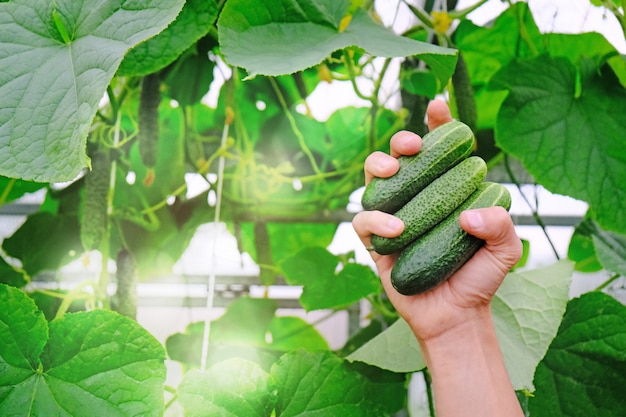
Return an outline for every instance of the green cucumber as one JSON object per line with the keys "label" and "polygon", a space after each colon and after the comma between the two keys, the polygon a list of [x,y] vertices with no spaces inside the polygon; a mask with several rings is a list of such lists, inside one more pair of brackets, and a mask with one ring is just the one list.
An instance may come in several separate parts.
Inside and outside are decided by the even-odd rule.
{"label": "green cucumber", "polygon": [[475,191],[485,178],[487,173],[487,166],[483,159],[477,156],[472,156],[462,161],[451,169],[440,176],[427,186],[395,213],[394,215],[403,221],[405,226],[404,231],[398,237],[388,238],[375,235],[371,236],[371,245],[376,252],[384,255],[400,251],[409,244],[442,221],[471,195]]}
{"label": "green cucumber", "polygon": [[484,182],[479,187],[467,200],[445,219],[435,227],[404,249],[398,258],[391,272],[391,283],[399,293],[406,295],[418,294],[431,290],[444,282],[466,262],[467,262],[484,243],[484,241],[467,233],[460,227],[459,218],[462,211],[470,209],[484,208],[494,206],[501,206],[508,210],[511,203],[511,198],[507,189],[500,183]]}
{"label": "green cucumber", "polygon": [[367,186],[362,197],[362,205],[365,210],[379,210],[391,213],[395,212],[435,179],[462,160],[467,158],[473,150],[475,140],[473,133],[469,127],[463,123],[455,120],[444,124],[426,134],[422,140],[422,148],[420,152],[414,155],[403,155],[398,158],[400,167],[397,173],[387,178],[374,178]]}
{"label": "green cucumber", "polygon": [[91,157],[91,171],[87,172],[84,178],[84,194],[83,201],[79,217],[80,233],[80,240],[85,251],[91,251],[100,248],[100,244],[106,238],[109,219],[108,210],[108,196],[110,183],[111,169],[111,162],[109,153],[104,150],[97,150]]}

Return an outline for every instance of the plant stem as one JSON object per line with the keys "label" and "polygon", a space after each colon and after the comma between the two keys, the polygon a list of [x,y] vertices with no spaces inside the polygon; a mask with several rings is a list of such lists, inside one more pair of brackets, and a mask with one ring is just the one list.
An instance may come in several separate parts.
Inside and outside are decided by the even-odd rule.
{"label": "plant stem", "polygon": [[530,36],[524,23],[526,15],[521,13],[527,13],[520,11],[523,9],[519,9],[517,14],[517,18],[518,22],[520,36],[524,42],[525,42],[532,53],[533,57],[539,55],[539,51],[533,42]]}
{"label": "plant stem", "polygon": [[[212,240],[211,257],[211,271],[209,275],[207,286],[207,301],[205,310],[206,314],[204,321],[204,325],[201,356],[201,365],[200,370],[207,370],[209,344],[211,325],[211,319],[210,315],[213,309],[215,288],[217,252],[217,233],[215,233]],[[216,201],[214,219],[214,224],[217,225],[220,221],[224,171],[225,159],[223,155],[220,157],[218,165],[217,180]],[[227,118],[223,128],[221,142],[221,147],[224,148],[227,143],[229,128],[232,121]]]}
{"label": "plant stem", "polygon": [[348,53],[344,49],[343,54],[344,62],[348,71],[350,81],[352,85],[354,91],[357,96],[358,97],[364,100],[372,102],[374,100],[373,97],[364,95],[357,86],[356,81],[356,74],[354,70],[354,66],[351,58]]}
{"label": "plant stem", "polygon": [[434,397],[432,389],[432,378],[427,368],[422,371],[426,387],[427,399],[428,400],[429,412],[430,417],[436,417],[435,410]]}
{"label": "plant stem", "polygon": [[609,285],[616,280],[622,276],[618,273],[615,274],[609,277],[609,279],[607,280],[595,289],[594,291],[601,291]]}
{"label": "plant stem", "polygon": [[295,135],[298,140],[300,147],[304,153],[307,157],[314,171],[319,174],[321,171],[315,160],[315,158],[311,151],[306,144],[305,139],[303,134],[298,127],[296,121],[287,105],[285,99],[276,82],[276,80],[272,77],[268,77],[269,80],[277,96],[285,114]]}
{"label": "plant stem", "polygon": [[450,17],[454,18],[461,19],[465,18],[468,14],[472,12],[481,6],[489,0],[481,0],[477,2],[477,3],[462,10],[454,11],[450,11],[449,13]]}
{"label": "plant stem", "polygon": [[55,320],[56,319],[63,317],[72,303],[74,301],[81,298],[89,298],[93,296],[90,294],[82,294],[84,288],[91,286],[95,291],[97,288],[97,284],[92,280],[85,280],[81,282],[68,293],[64,297],[63,295],[63,300],[55,316]]}
{"label": "plant stem", "polygon": [[16,182],[16,178],[11,178],[0,196],[0,207],[1,207],[6,203],[9,194]]}
{"label": "plant stem", "polygon": [[429,14],[424,11],[422,11],[420,7],[412,5],[405,0],[403,0],[404,3],[411,11],[426,27],[430,28],[434,28],[434,24]]}
{"label": "plant stem", "polygon": [[534,207],[527,198],[521,189],[521,185],[515,176],[510,165],[508,154],[504,154],[504,162],[505,168],[511,180],[519,191],[522,197],[532,212],[533,217],[542,230],[543,234],[545,235],[552,250],[557,260],[561,259],[555,246],[547,232],[546,226],[542,219],[538,213],[538,207]]}
{"label": "plant stem", "polygon": [[[102,255],[97,298],[101,300],[104,305],[108,305],[107,289],[109,281],[108,261],[110,257],[110,247],[111,225],[111,221],[114,209],[113,203],[115,192],[116,175],[117,165],[115,160],[112,160],[110,169],[109,186],[107,196],[107,214],[106,231],[100,246],[101,257]],[[117,111],[115,121],[113,146],[117,147],[120,141],[121,121],[121,112]]]}

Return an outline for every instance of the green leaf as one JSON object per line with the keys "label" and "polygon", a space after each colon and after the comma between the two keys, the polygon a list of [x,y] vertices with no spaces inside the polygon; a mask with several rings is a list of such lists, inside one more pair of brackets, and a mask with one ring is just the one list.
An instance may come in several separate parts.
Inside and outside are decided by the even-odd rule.
{"label": "green leaf", "polygon": [[56,270],[67,263],[78,258],[82,251],[82,245],[80,241],[78,222],[77,216],[39,212],[29,216],[24,224],[11,236],[3,241],[2,247],[9,256],[20,259],[23,269],[31,277],[42,271],[49,270]]}
{"label": "green leaf", "polygon": [[378,335],[383,331],[383,323],[381,319],[373,319],[365,326],[360,328],[349,337],[344,346],[334,352],[339,356],[345,358]]}
{"label": "green leaf", "polygon": [[454,50],[398,36],[374,21],[361,8],[355,11],[348,26],[342,32],[341,21],[347,11],[350,1],[320,0],[281,0],[276,3],[259,2],[254,0],[231,0],[226,3],[218,21],[218,26],[221,49],[229,64],[246,68],[251,75],[279,75],[293,73],[317,65],[335,51],[347,47],[356,46],[375,56],[398,57],[417,55],[431,66],[441,79],[447,80],[454,70],[457,55]]}
{"label": "green leaf", "polygon": [[242,359],[235,358],[220,362],[212,366],[206,371],[192,370],[185,375],[178,389],[179,401],[183,405],[186,417],[211,417],[215,416],[230,417],[248,416],[253,417],[271,417],[275,399],[271,380],[268,375],[258,364]]}
{"label": "green leaf", "polygon": [[424,369],[426,366],[417,340],[406,321],[402,319],[398,319],[384,331],[347,357],[351,361],[358,361],[370,364],[378,367],[396,372],[414,372]]}
{"label": "green leaf", "polygon": [[234,344],[239,344],[264,345],[267,333],[277,308],[277,302],[271,299],[261,298],[242,297],[232,302],[225,313],[213,322],[211,333],[211,340]]}
{"label": "green leaf", "polygon": [[331,308],[345,308],[370,294],[379,292],[381,288],[379,279],[370,268],[364,265],[349,263],[343,264],[341,269],[337,272],[340,258],[322,247],[308,247],[283,261],[280,266],[289,285],[303,285],[303,291],[299,302],[308,311]]}
{"label": "green leaf", "polygon": [[299,317],[281,316],[273,318],[270,324],[270,328],[271,342],[267,345],[272,349],[286,352],[300,348],[304,348],[311,351],[322,350],[329,350],[328,342],[324,338],[313,326]]}
{"label": "green leaf", "polygon": [[0,207],[5,204],[21,197],[25,194],[34,192],[46,186],[45,184],[34,182],[24,181],[14,178],[9,178],[0,176],[0,198]]}
{"label": "green leaf", "polygon": [[[455,33],[455,44],[462,52],[468,67],[470,80],[476,85],[484,85],[504,66],[517,58],[534,56],[536,52],[543,52],[542,36],[526,3],[521,1],[508,8],[496,18],[492,25],[482,27],[475,24],[470,20],[461,21]],[[526,34],[526,38],[522,38],[522,34]]]}
{"label": "green leaf", "polygon": [[558,333],[545,356],[537,368],[535,375],[536,394],[528,400],[532,417],[554,416],[583,417],[589,416],[608,417],[626,415],[626,403],[623,395],[626,384],[626,307],[612,297],[600,292],[591,292],[570,301]]}
{"label": "green leaf", "polygon": [[173,62],[186,50],[202,37],[207,34],[212,27],[217,17],[217,4],[215,0],[187,0],[180,13],[172,23],[162,32],[132,48],[124,58],[118,70],[117,75],[122,76],[143,76],[160,70]]}
{"label": "green leaf", "polygon": [[7,262],[4,257],[0,255],[0,283],[6,284],[17,287],[22,287],[29,283],[30,279],[24,271],[20,270]]}
{"label": "green leaf", "polygon": [[0,346],[0,363],[4,364],[0,379],[0,414],[8,417],[30,415],[51,415],[79,417],[96,415],[121,417],[141,415],[146,416],[158,416],[163,414],[163,386],[165,379],[164,352],[162,347],[148,332],[135,322],[110,311],[101,310],[68,314],[47,324],[45,319],[32,300],[19,290],[0,284],[0,297],[3,301],[3,307],[0,311],[0,332],[3,342]]}
{"label": "green leaf", "polygon": [[604,231],[596,225],[595,233],[592,236],[593,243],[596,251],[597,257],[599,261],[605,269],[614,273],[626,276],[626,236],[620,234]]}
{"label": "green leaf", "polygon": [[0,358],[3,365],[3,371],[0,375],[0,407],[4,402],[5,397],[10,394],[11,383],[19,382],[16,376],[21,375],[26,379],[32,369],[36,369],[39,363],[39,359],[48,338],[48,328],[42,312],[38,310],[33,301],[21,291],[0,283],[0,297],[3,303],[3,307],[0,311],[0,331],[2,343],[0,347]]}
{"label": "green leaf", "polygon": [[[56,315],[64,300],[64,296],[68,295],[71,290],[51,290],[45,289],[43,290],[36,290],[27,293],[34,301],[38,309],[42,311],[47,321],[51,321],[55,319]],[[73,301],[67,308],[66,312],[72,312],[85,311],[87,302],[83,299],[79,298]]]}
{"label": "green leaf", "polygon": [[[39,182],[72,181],[89,162],[85,152],[86,137],[100,101],[127,50],[164,29],[182,8],[183,0],[146,0],[134,2],[132,7],[121,0],[102,1],[95,5],[75,0],[59,0],[52,2],[45,0],[18,0],[0,4],[0,29],[2,33],[0,45],[0,94],[3,99],[0,103],[0,174]],[[61,23],[67,32],[67,40],[58,30]]]}
{"label": "green leaf", "polygon": [[543,357],[556,333],[563,316],[569,296],[570,283],[573,272],[573,262],[564,260],[540,269],[516,272],[509,275],[496,294],[492,303],[492,309],[496,330],[510,377],[515,389],[533,391],[532,383],[534,370]]}
{"label": "green leaf", "polygon": [[440,90],[440,85],[439,81],[431,71],[418,68],[411,68],[410,71],[405,70],[402,74],[400,81],[403,89],[412,94],[424,96],[433,99]]}
{"label": "green leaf", "polygon": [[597,66],[601,65],[606,61],[608,57],[619,54],[615,48],[602,34],[595,32],[588,33],[568,34],[551,33],[543,34],[547,52],[553,57],[562,57],[566,58],[571,62],[577,65],[586,59],[593,59]]}
{"label": "green leaf", "polygon": [[276,382],[277,391],[276,416],[281,417],[303,416],[312,417],[332,416],[363,417],[389,415],[398,410],[398,399],[406,396],[405,380],[402,375],[377,381],[369,379],[355,368],[331,352],[310,352],[301,349],[284,354],[271,370],[271,375]]}
{"label": "green leaf", "polygon": [[[298,223],[290,222],[288,223],[267,223],[268,230],[270,239],[271,251],[274,264],[278,264],[303,249],[312,246],[327,247],[332,241],[337,230],[337,225],[333,223]],[[240,224],[240,251],[250,253],[253,259],[257,260],[256,249],[254,242],[253,224],[247,222]]]}
{"label": "green leaf", "polygon": [[205,42],[200,41],[196,46],[191,48],[179,58],[176,61],[168,70],[164,81],[167,86],[167,94],[182,106],[191,106],[200,102],[202,98],[206,95],[214,78],[214,74],[215,62],[209,59],[208,50],[205,50]]}
{"label": "green leaf", "polygon": [[544,51],[541,33],[526,2],[517,2],[508,8],[490,25],[484,27],[476,25],[470,20],[466,19],[462,20],[454,34],[455,43],[462,53],[468,69],[470,79],[474,89],[478,112],[478,126],[482,129],[491,129],[495,126],[497,114],[503,99],[503,92],[487,90],[486,86],[494,74],[514,59],[533,56]]}
{"label": "green leaf", "polygon": [[[277,305],[275,300],[241,297],[231,303],[225,313],[211,323],[208,363],[213,364],[228,358],[237,357],[253,361],[268,369],[283,352],[302,347],[309,350],[328,350],[328,343],[312,325],[297,317],[275,316]],[[184,333],[177,333],[168,338],[166,344],[168,353],[171,358],[193,367],[199,367],[204,326],[202,322],[190,324]]]}
{"label": "green leaf", "polygon": [[568,258],[576,263],[575,270],[582,272],[596,272],[603,268],[596,255],[596,251],[593,239],[595,232],[595,223],[592,218],[586,217],[575,227],[568,249]]}
{"label": "green leaf", "polygon": [[[545,353],[558,328],[568,299],[570,282],[574,264],[568,261],[561,261],[549,266],[539,269],[509,273],[496,294],[492,303],[492,311],[494,322],[509,374],[516,390],[531,389],[534,369]],[[411,372],[423,369],[425,365],[417,341],[405,320],[400,319],[378,336],[350,355],[348,359],[367,363],[397,372]]]}
{"label": "green leaf", "polygon": [[543,56],[530,60],[511,63],[494,77],[491,87],[510,91],[498,115],[496,130],[496,141],[499,147],[519,159],[535,179],[553,193],[563,194],[588,202],[593,210],[596,219],[604,229],[626,233],[626,183],[620,179],[626,178],[626,157],[622,132],[626,131],[626,90],[621,87],[610,70],[584,66],[577,69],[566,59]]}

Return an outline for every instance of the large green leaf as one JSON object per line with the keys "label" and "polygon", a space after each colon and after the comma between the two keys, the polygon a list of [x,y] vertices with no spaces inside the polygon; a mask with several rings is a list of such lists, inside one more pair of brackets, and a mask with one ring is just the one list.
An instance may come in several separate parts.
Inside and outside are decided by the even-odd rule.
{"label": "large green leaf", "polygon": [[23,269],[31,277],[42,271],[55,270],[75,259],[82,253],[78,225],[78,218],[74,215],[55,214],[47,212],[39,212],[29,216],[24,224],[11,236],[3,241],[2,247],[9,256],[20,259]]}
{"label": "large green leaf", "polygon": [[375,375],[371,375],[341,359],[331,352],[310,352],[300,349],[285,354],[272,366],[271,375],[276,382],[277,394],[276,417],[290,417],[294,416],[309,417],[339,416],[350,417],[362,417],[390,415],[401,407],[406,396],[405,377],[400,374],[379,373]]}
{"label": "large green leaf", "polygon": [[217,5],[215,0],[187,0],[181,12],[169,26],[159,34],[136,46],[128,52],[120,66],[117,75],[125,76],[132,75],[138,76],[153,73],[165,67],[177,59],[184,51],[190,47],[203,36],[207,34],[212,27],[217,17]]}
{"label": "large green leaf", "polygon": [[13,178],[9,178],[0,176],[0,197],[0,207],[8,202],[15,200],[23,196],[24,194],[33,192],[45,187],[45,184],[28,181],[24,181]]}
{"label": "large green leaf", "polygon": [[144,329],[134,321],[110,311],[100,310],[69,314],[48,324],[32,300],[19,290],[0,284],[0,297],[3,301],[3,307],[0,311],[0,361],[3,365],[0,375],[0,414],[7,417],[33,415],[48,415],[77,417],[98,415],[115,417],[146,416],[158,416],[163,414],[163,386],[165,379],[164,352],[162,346]]}
{"label": "large green leaf", "polygon": [[398,319],[384,331],[352,353],[346,358],[352,361],[359,361],[397,372],[413,372],[418,371],[426,367],[418,342],[406,321],[402,319]]}
{"label": "large green leaf", "polygon": [[0,283],[7,284],[12,286],[21,287],[25,286],[30,280],[28,276],[24,271],[17,268],[10,264],[0,255]]}
{"label": "large green leaf", "polygon": [[341,24],[350,4],[348,0],[281,0],[274,2],[264,2],[256,0],[228,0],[218,20],[219,37],[222,49],[228,64],[245,68],[252,75],[279,75],[293,73],[318,64],[336,50],[352,46],[360,47],[374,56],[397,57],[417,55],[431,66],[441,78],[447,80],[453,72],[457,54],[454,50],[398,36],[374,21],[361,9],[356,10],[345,30]]}
{"label": "large green leaf", "polygon": [[525,2],[519,2],[506,9],[492,24],[484,27],[476,25],[470,20],[462,20],[455,32],[455,45],[461,50],[468,67],[470,79],[478,86],[486,85],[493,75],[498,72],[501,68],[516,58],[529,57],[539,52],[543,52],[543,44],[540,31],[534,20],[528,6]]}
{"label": "large green leaf", "polygon": [[568,301],[570,285],[574,266],[572,262],[564,260],[542,268],[534,270],[511,273],[496,294],[492,303],[492,308],[496,330],[510,377],[514,387],[518,390],[523,389],[530,391],[534,390],[532,383],[535,368],[546,352],[559,327]]}
{"label": "large green leaf", "polygon": [[561,326],[546,355],[537,368],[535,376],[536,394],[528,400],[532,417],[578,417],[594,416],[601,417],[626,416],[626,401],[624,401],[624,386],[626,386],[626,307],[615,299],[603,293],[592,292],[570,301]]}
{"label": "large green leaf", "polygon": [[604,229],[626,233],[626,183],[621,179],[626,178],[626,155],[623,151],[625,143],[623,133],[626,129],[626,93],[608,67],[596,68],[591,60],[584,60],[578,69],[565,59],[542,56],[535,59],[511,63],[501,70],[492,81],[492,87],[510,91],[498,115],[496,130],[496,143],[505,151],[518,158],[538,182],[554,193],[568,195],[588,202],[592,208],[596,219]]}
{"label": "large green leaf", "polygon": [[[574,265],[568,261],[561,261],[544,268],[510,273],[504,281],[493,300],[492,307],[494,322],[509,374],[515,389],[532,389],[532,380],[534,371],[556,333],[568,299],[570,281]],[[417,342],[408,325],[402,320],[398,320],[393,325],[349,356],[349,360],[360,361],[398,372],[409,372],[421,370],[425,365]]]}
{"label": "large green leaf", "polygon": [[504,97],[502,92],[488,90],[486,86],[493,75],[505,65],[517,58],[528,57],[544,51],[541,33],[526,2],[517,2],[508,8],[491,24],[484,26],[479,26],[467,19],[461,21],[454,34],[455,44],[463,54],[476,97],[478,112],[478,124],[481,129],[491,129],[495,126],[497,113]]}
{"label": "large green leaf", "polygon": [[76,0],[18,0],[0,4],[0,77],[0,132],[0,175],[44,182],[72,180],[89,163],[85,151],[86,137],[100,101],[127,50],[164,29],[176,17],[183,5],[183,0],[146,0],[129,3],[121,0],[107,0],[96,3]]}
{"label": "large green leaf", "polygon": [[[278,264],[303,249],[310,246],[315,246],[326,247],[331,244],[337,230],[337,225],[333,223],[297,223],[293,222],[285,223],[272,223],[267,223],[272,257],[274,264]],[[248,252],[256,261],[257,257],[253,228],[253,224],[247,222],[239,224],[238,236],[241,252]]]}
{"label": "large green leaf", "polygon": [[211,417],[215,416],[230,417],[239,417],[243,416],[256,417],[271,417],[275,399],[271,378],[257,363],[242,359],[234,358],[217,363],[205,371],[193,370],[185,375],[178,389],[179,400],[184,408],[186,417]]}
{"label": "large green leaf", "polygon": [[624,235],[605,231],[596,226],[595,234],[592,235],[592,238],[596,253],[599,261],[605,269],[614,273],[626,276],[626,236]]}
{"label": "large green leaf", "polygon": [[287,282],[292,285],[303,285],[303,291],[299,302],[308,311],[322,309],[345,308],[370,294],[377,293],[381,290],[380,281],[369,267],[354,263],[344,263],[338,273],[340,258],[321,247],[308,247],[281,262],[281,269]]}
{"label": "large green leaf", "polygon": [[[268,369],[275,360],[284,352],[302,347],[311,350],[328,350],[328,343],[312,325],[297,317],[283,316],[279,317],[275,315],[277,305],[276,300],[241,297],[231,303],[223,315],[211,323],[208,363],[213,364],[227,358],[238,357],[253,361]],[[201,349],[204,331],[204,323],[198,322],[189,325],[184,333],[178,333],[169,337],[166,344],[168,353],[171,358],[193,367],[199,367]]]}

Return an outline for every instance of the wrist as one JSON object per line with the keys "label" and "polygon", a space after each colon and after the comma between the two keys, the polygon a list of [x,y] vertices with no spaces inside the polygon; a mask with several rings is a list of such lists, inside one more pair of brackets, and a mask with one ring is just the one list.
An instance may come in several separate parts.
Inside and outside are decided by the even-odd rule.
{"label": "wrist", "polygon": [[445,363],[450,363],[450,358],[457,358],[462,361],[462,355],[476,355],[483,353],[485,349],[494,350],[501,354],[491,314],[490,307],[472,311],[465,315],[463,321],[457,322],[442,322],[439,327],[439,331],[418,335],[418,340],[426,361],[430,367],[430,359],[438,359],[434,355],[448,358]]}
{"label": "wrist", "polygon": [[444,331],[419,340],[423,356],[432,378],[436,401],[437,415],[445,417],[450,416],[520,416],[521,410],[509,378],[496,334],[489,308],[475,312],[463,322],[450,327]]}
{"label": "wrist", "polygon": [[421,322],[420,318],[408,317],[406,319],[419,342],[427,347],[431,345],[445,344],[449,342],[461,338],[474,337],[478,336],[475,331],[482,329],[494,329],[490,305],[487,304],[470,308],[461,308],[459,312],[457,310],[442,314],[434,321],[425,326]]}

